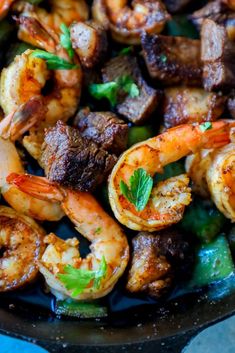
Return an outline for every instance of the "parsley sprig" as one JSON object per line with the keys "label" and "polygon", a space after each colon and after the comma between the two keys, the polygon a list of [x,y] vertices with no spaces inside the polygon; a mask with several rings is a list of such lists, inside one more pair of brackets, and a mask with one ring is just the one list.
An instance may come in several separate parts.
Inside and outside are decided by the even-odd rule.
{"label": "parsley sprig", "polygon": [[78,67],[77,65],[69,62],[64,59],[53,54],[47,52],[43,50],[37,49],[36,48],[30,56],[42,59],[46,61],[47,67],[50,70],[69,70],[74,69]]}
{"label": "parsley sprig", "polygon": [[151,192],[153,187],[153,180],[151,176],[142,168],[138,168],[140,169],[135,170],[129,181],[130,187],[122,180],[121,179],[120,185],[120,189],[122,194],[130,203],[134,204],[135,207],[137,211],[142,211],[146,206],[150,197]]}
{"label": "parsley sprig", "polygon": [[89,284],[93,281],[93,287],[90,288],[91,290],[100,288],[101,280],[106,276],[107,270],[107,264],[104,256],[102,256],[100,266],[98,270],[94,271],[82,269],[77,269],[70,265],[65,266],[63,274],[58,274],[58,277],[65,286],[67,290],[72,290],[72,296],[75,297],[83,292],[87,288]]}
{"label": "parsley sprig", "polygon": [[28,0],[26,1],[33,5],[37,5],[41,3],[43,1],[41,0]]}
{"label": "parsley sprig", "polygon": [[[45,60],[47,65],[48,70],[70,70],[78,68],[78,65],[77,65],[72,62],[70,62],[56,55],[40,49],[36,49],[31,55],[33,57],[39,58]],[[60,37],[60,43],[63,48],[66,49],[70,59],[73,60],[74,56],[74,51],[72,47],[72,44],[70,36],[70,31],[68,27],[64,24],[61,24],[61,29],[62,33]]]}
{"label": "parsley sprig", "polygon": [[69,28],[63,23],[60,27],[62,34],[61,32],[60,39],[60,43],[63,48],[66,49],[71,60],[73,59],[75,54],[74,51],[73,46],[72,48],[71,36]]}
{"label": "parsley sprig", "polygon": [[204,132],[212,128],[212,123],[210,122],[205,122],[201,124],[200,123],[199,127],[202,132]]}
{"label": "parsley sprig", "polygon": [[138,97],[140,93],[138,87],[134,81],[131,77],[127,75],[124,75],[119,77],[114,81],[109,82],[105,83],[97,84],[94,83],[89,85],[89,91],[91,95],[95,98],[99,100],[104,98],[108,99],[111,105],[111,106],[115,106],[117,104],[118,94],[123,92],[128,94],[129,97],[133,98]]}
{"label": "parsley sprig", "polygon": [[133,50],[133,46],[128,46],[130,47],[125,47],[119,51],[118,56],[122,56],[129,55]]}

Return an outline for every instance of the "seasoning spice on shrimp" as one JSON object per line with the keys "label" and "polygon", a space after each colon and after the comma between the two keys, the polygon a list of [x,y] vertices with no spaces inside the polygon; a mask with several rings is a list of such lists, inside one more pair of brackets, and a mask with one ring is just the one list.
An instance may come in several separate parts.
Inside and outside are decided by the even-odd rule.
{"label": "seasoning spice on shrimp", "polygon": [[[53,293],[60,298],[63,297],[71,297],[77,300],[86,300],[98,298],[108,294],[125,271],[129,258],[129,247],[126,236],[121,227],[114,219],[105,212],[96,200],[91,194],[71,190],[67,188],[59,186],[54,183],[50,182],[45,178],[28,175],[18,175],[14,173],[7,178],[9,183],[14,185],[24,192],[39,199],[55,202],[60,202],[62,208],[66,214],[74,224],[76,229],[80,233],[91,242],[91,252],[86,258],[82,259],[79,252],[78,247],[79,241],[75,238],[64,241],[51,233],[45,240],[48,245],[39,263],[39,270],[44,276],[48,285]],[[67,289],[65,284],[60,280],[59,273],[63,273],[67,264],[79,269],[99,272],[95,272],[85,273],[90,279],[99,279],[98,283],[100,285],[93,288],[86,282],[88,286],[84,288],[82,292],[76,292],[75,296],[73,295],[75,287]],[[97,227],[101,230],[97,234]]]}
{"label": "seasoning spice on shrimp", "polygon": [[[21,2],[15,1],[14,7],[14,11],[18,12],[21,17],[37,18],[38,22],[42,24],[43,28],[49,29],[55,33],[59,32],[61,24],[64,23],[69,26],[75,21],[84,21],[88,19],[89,15],[89,9],[87,4],[85,0],[50,0],[50,11],[48,11],[42,7],[31,4],[25,1]],[[22,33],[24,30],[20,25],[18,33],[18,38],[22,39],[21,38]]]}
{"label": "seasoning spice on shrimp", "polygon": [[[54,83],[53,90],[42,98],[48,110],[43,121],[30,129],[28,136],[24,136],[23,141],[23,145],[34,158],[40,162],[41,152],[41,148],[44,138],[44,129],[54,125],[58,119],[66,121],[75,114],[78,106],[81,92],[82,80],[82,72],[80,67],[78,58],[74,57],[73,63],[70,63],[68,53],[57,44],[59,44],[49,33],[44,31],[46,34],[46,38],[43,37],[42,43],[50,43],[50,48],[52,53],[28,50],[16,57],[14,61],[6,68],[2,70],[0,81],[0,103],[5,113],[9,114],[31,98],[38,95],[42,96],[42,91],[48,81],[52,78]],[[37,29],[34,22],[29,24],[33,34],[37,36]],[[46,62],[39,57],[47,58]]]}
{"label": "seasoning spice on shrimp", "polygon": [[225,145],[230,142],[230,130],[235,124],[234,120],[228,121],[221,120],[213,123],[211,129],[204,131],[200,130],[200,125],[193,125],[187,124],[174,127],[159,135],[134,145],[123,153],[114,167],[110,176],[108,184],[109,196],[110,204],[116,217],[121,223],[134,230],[151,231],[162,229],[180,221],[182,219],[185,207],[191,202],[191,190],[188,186],[190,181],[186,173],[158,183],[153,187],[150,199],[144,210],[138,212],[132,204],[123,197],[120,187],[120,180],[127,182],[134,171],[138,168],[143,168],[152,177],[156,172],[161,173],[164,166],[180,159],[191,153],[204,148],[215,148]]}
{"label": "seasoning spice on shrimp", "polygon": [[34,280],[38,273],[38,267],[37,262],[41,257],[45,247],[43,240],[45,233],[43,229],[31,218],[21,214],[8,207],[0,206],[0,249],[4,251],[0,258],[0,292],[3,292],[16,289],[26,285]]}
{"label": "seasoning spice on shrimp", "polygon": [[14,144],[10,140],[6,139],[0,138],[0,182],[1,194],[5,201],[15,210],[20,213],[38,220],[45,221],[58,221],[64,216],[64,212],[61,208],[59,203],[53,203],[49,201],[40,200],[29,195],[21,191],[13,185],[9,184],[6,179],[9,174],[13,173],[24,174],[25,172],[23,165],[17,150]]}

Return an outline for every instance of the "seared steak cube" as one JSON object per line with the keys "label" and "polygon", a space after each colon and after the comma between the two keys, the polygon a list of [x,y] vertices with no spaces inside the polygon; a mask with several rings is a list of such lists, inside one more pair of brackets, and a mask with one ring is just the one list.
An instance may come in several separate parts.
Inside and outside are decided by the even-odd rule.
{"label": "seared steak cube", "polygon": [[70,28],[72,45],[78,55],[83,66],[88,68],[92,68],[103,60],[106,54],[108,46],[106,31],[99,24],[94,21],[89,21],[85,22],[74,22]]}
{"label": "seared steak cube", "polygon": [[235,12],[230,9],[226,5],[224,1],[223,4],[221,0],[215,0],[217,1],[212,1],[207,4],[202,8],[197,11],[196,11],[191,15],[189,16],[191,20],[200,32],[204,20],[206,19],[210,19],[214,21],[218,24],[223,25],[226,29],[229,39],[234,40],[235,38]]}
{"label": "seared steak cube", "polygon": [[109,82],[118,80],[121,77],[127,76],[131,78],[135,83],[138,87],[139,91],[139,96],[132,98],[127,95],[120,95],[117,106],[116,105],[117,112],[132,122],[136,124],[142,124],[151,114],[155,109],[158,104],[159,100],[159,92],[153,88],[148,85],[142,76],[141,72],[138,65],[136,58],[131,56],[118,56],[108,61],[102,70],[102,76],[104,82]]}
{"label": "seared steak cube", "polygon": [[235,47],[234,42],[229,39],[225,27],[224,27],[209,19],[205,19],[203,23],[201,33],[201,55],[203,63],[203,84],[205,89],[210,91],[213,90],[233,88],[235,85]]}
{"label": "seared steak cube", "polygon": [[192,259],[189,244],[183,239],[182,235],[175,230],[170,229],[156,233],[141,232],[132,239],[133,251],[131,265],[128,276],[127,290],[131,292],[145,292],[154,297],[159,297],[169,290],[175,277],[180,273],[181,277],[188,276],[188,270]]}
{"label": "seared steak cube", "polygon": [[92,191],[96,186],[102,182],[114,165],[116,161],[116,157],[99,147],[94,143],[87,139],[82,137],[78,130],[59,121],[56,126],[47,130],[45,137],[45,141],[43,145],[42,160],[47,178],[62,185],[83,191]]}
{"label": "seared steak cube", "polygon": [[74,126],[78,128],[82,136],[97,143],[101,148],[117,155],[120,155],[127,147],[128,129],[128,125],[122,120],[117,117],[114,113],[110,112],[91,112],[89,108],[85,108],[80,111],[75,118],[74,122]]}
{"label": "seared steak cube", "polygon": [[150,76],[154,79],[162,81],[165,84],[170,85],[178,83],[186,83],[189,85],[200,85],[202,78],[202,69],[200,55],[200,41],[182,37],[178,37],[158,35],[151,36],[145,32],[142,36],[142,40],[143,54]]}
{"label": "seared steak cube", "polygon": [[201,30],[201,27],[204,20],[208,18],[213,20],[216,22],[221,20],[225,13],[227,9],[225,5],[223,4],[221,0],[216,0],[218,1],[213,1],[209,2],[203,7],[191,14],[189,17],[198,30]]}
{"label": "seared steak cube", "polygon": [[163,108],[164,126],[168,128],[181,124],[188,123],[201,123],[207,121],[213,121],[217,119],[223,113],[226,97],[220,95],[214,92],[207,92],[201,88],[183,87],[171,87],[165,89],[165,96],[163,102]]}

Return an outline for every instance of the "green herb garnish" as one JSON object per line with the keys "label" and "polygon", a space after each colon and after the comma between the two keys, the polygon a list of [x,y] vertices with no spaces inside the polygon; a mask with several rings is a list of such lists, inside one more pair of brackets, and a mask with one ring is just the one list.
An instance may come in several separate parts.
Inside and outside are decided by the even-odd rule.
{"label": "green herb garnish", "polygon": [[119,87],[119,89],[124,91],[124,92],[128,93],[129,97],[134,98],[138,96],[139,96],[139,89],[137,85],[136,85],[131,77],[127,75],[123,75],[125,76],[122,76],[117,79],[117,83]]}
{"label": "green herb garnish", "polygon": [[60,43],[63,48],[66,49],[71,60],[74,58],[74,51],[72,46],[70,30],[69,29],[63,22],[60,27],[62,34],[60,36]]}
{"label": "green herb garnish", "polygon": [[118,96],[119,93],[123,92],[127,93],[129,97],[133,98],[139,96],[139,89],[132,78],[129,76],[125,76],[125,75],[116,79],[116,81],[98,84],[93,84],[89,85],[89,91],[92,96],[98,100],[104,98],[108,99],[111,105],[114,106],[117,104],[117,100]]}
{"label": "green herb garnish", "polygon": [[124,56],[130,54],[133,50],[133,46],[128,46],[130,47],[126,47],[119,51],[118,56]]}
{"label": "green herb garnish", "polygon": [[97,227],[95,230],[95,234],[100,234],[102,230],[102,228],[101,227]]}
{"label": "green herb garnish", "polygon": [[43,0],[28,0],[26,1],[33,5],[37,5],[41,3]]}
{"label": "green herb garnish", "polygon": [[165,63],[166,61],[167,63],[167,56],[163,54],[161,54],[160,57],[161,62]]}
{"label": "green herb garnish", "polygon": [[129,202],[131,202],[135,207],[137,211],[141,211],[145,208],[147,204],[152,190],[153,184],[153,179],[144,169],[140,168],[136,170],[135,170],[133,174],[130,178],[130,187],[122,180],[120,183],[120,188],[121,192]]}
{"label": "green herb garnish", "polygon": [[39,58],[45,60],[47,65],[47,68],[50,70],[71,70],[79,67],[78,66],[67,61],[66,60],[55,55],[47,52],[43,50],[36,49],[31,55],[33,57]]}
{"label": "green herb garnish", "polygon": [[202,132],[204,132],[212,128],[212,123],[210,122],[207,122],[200,124],[199,127]]}
{"label": "green herb garnish", "polygon": [[99,289],[101,281],[106,275],[107,271],[107,264],[104,256],[102,256],[102,257],[99,269],[96,271],[87,270],[81,269],[77,269],[70,265],[65,266],[64,270],[64,274],[58,274],[58,277],[65,286],[67,290],[72,290],[72,296],[75,297],[83,292],[91,282],[92,280],[94,285],[90,288],[91,292],[94,289]]}
{"label": "green herb garnish", "polygon": [[115,106],[117,102],[118,86],[116,82],[109,82],[105,83],[99,84],[94,84],[94,83],[89,85],[89,91],[91,95],[92,96],[97,99],[99,100],[104,98],[108,99],[111,105],[114,106]]}

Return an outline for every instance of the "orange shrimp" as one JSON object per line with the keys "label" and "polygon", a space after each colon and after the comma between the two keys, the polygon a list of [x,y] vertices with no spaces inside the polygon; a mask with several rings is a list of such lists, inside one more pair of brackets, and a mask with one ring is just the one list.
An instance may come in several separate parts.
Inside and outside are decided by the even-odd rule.
{"label": "orange shrimp", "polygon": [[27,175],[18,175],[14,173],[7,177],[7,182],[17,187],[22,191],[34,197],[51,202],[60,202],[61,206],[65,213],[75,225],[76,229],[91,242],[91,253],[84,259],[81,258],[78,250],[78,242],[75,238],[64,241],[53,235],[49,235],[46,241],[49,244],[40,262],[39,267],[40,271],[44,276],[49,286],[54,294],[58,293],[66,297],[71,296],[71,291],[67,290],[57,275],[62,272],[65,265],[69,264],[75,267],[90,270],[97,270],[101,262],[102,257],[106,259],[107,268],[106,277],[102,280],[100,288],[95,289],[87,288],[73,299],[93,299],[101,297],[109,293],[123,273],[127,265],[129,258],[129,248],[126,236],[119,224],[106,213],[91,194],[77,191],[73,191],[50,182],[46,178]]}
{"label": "orange shrimp", "polygon": [[134,230],[149,231],[155,231],[169,226],[180,221],[183,215],[185,207],[191,202],[191,191],[188,186],[189,182],[189,177],[185,174],[160,182],[154,186],[148,203],[144,210],[138,212],[133,205],[121,193],[120,185],[121,179],[128,184],[130,178],[136,169],[142,168],[152,176],[156,173],[161,173],[164,166],[186,156],[203,148],[213,148],[222,146],[230,143],[230,129],[235,126],[235,121],[223,121],[222,120],[212,123],[211,129],[205,131],[198,125],[185,124],[172,128],[161,134],[135,145],[123,153],[114,167],[110,176],[108,186],[110,204],[116,217],[121,223]]}
{"label": "orange shrimp", "polygon": [[166,22],[170,17],[164,5],[161,1],[151,0],[133,0],[130,7],[127,0],[94,0],[92,9],[94,18],[107,29],[110,29],[114,39],[122,43],[133,44],[139,44],[142,31],[145,31],[151,34],[160,33],[163,29]]}

